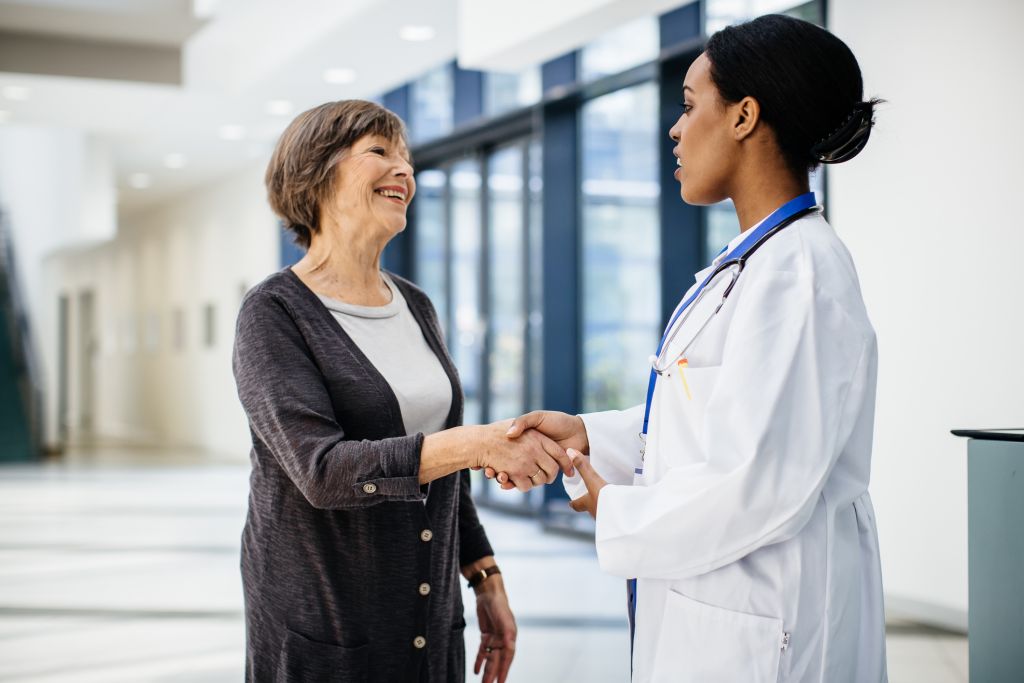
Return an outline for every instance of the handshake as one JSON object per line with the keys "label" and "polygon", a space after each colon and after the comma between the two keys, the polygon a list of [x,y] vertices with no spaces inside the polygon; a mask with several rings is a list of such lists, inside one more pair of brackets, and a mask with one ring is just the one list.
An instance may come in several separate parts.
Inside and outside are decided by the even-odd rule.
{"label": "handshake", "polygon": [[514,488],[525,492],[536,486],[553,483],[560,469],[568,476],[574,475],[573,457],[567,450],[580,454],[589,450],[585,425],[580,417],[552,411],[535,411],[517,418],[471,428],[482,432],[475,441],[478,448],[475,463],[470,466],[474,470],[484,469],[487,478],[494,478],[506,489]]}
{"label": "handshake", "polygon": [[482,430],[476,462],[470,467],[476,470],[483,469],[488,478],[495,479],[505,490],[516,489],[525,492],[536,486],[554,483],[560,469],[566,476],[572,476],[578,470],[587,486],[588,494],[569,503],[575,511],[586,511],[596,516],[597,497],[606,482],[593,470],[584,454],[589,452],[589,442],[584,422],[580,417],[553,411],[535,411],[520,417],[474,428]]}
{"label": "handshake", "polygon": [[483,425],[457,427],[427,435],[423,442],[419,479],[422,484],[465,468],[484,471],[486,476],[496,480],[503,489],[517,489],[524,492],[541,485],[553,483],[560,470],[569,477],[579,473],[589,492],[572,501],[569,506],[579,512],[586,511],[596,516],[598,494],[606,483],[591,466],[584,454],[589,452],[589,442],[584,422],[580,417],[553,411],[535,411],[514,419]]}

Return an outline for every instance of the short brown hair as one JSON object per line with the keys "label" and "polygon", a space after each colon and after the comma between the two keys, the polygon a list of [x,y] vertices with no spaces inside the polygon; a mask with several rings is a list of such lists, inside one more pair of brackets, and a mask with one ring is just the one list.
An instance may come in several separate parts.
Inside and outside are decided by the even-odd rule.
{"label": "short brown hair", "polygon": [[279,139],[266,171],[265,183],[271,208],[281,218],[284,228],[293,233],[295,242],[303,248],[308,248],[313,234],[320,232],[320,212],[322,203],[329,198],[335,178],[334,168],[342,153],[349,149],[354,142],[365,135],[375,134],[391,140],[406,141],[405,126],[398,116],[376,103],[360,100],[342,100],[323,104],[304,112],[294,119]]}

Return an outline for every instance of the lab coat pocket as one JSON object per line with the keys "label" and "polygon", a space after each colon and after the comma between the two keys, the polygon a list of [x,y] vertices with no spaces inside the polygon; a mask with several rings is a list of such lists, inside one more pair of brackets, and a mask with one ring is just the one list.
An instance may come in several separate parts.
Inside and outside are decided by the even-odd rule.
{"label": "lab coat pocket", "polygon": [[680,407],[694,436],[699,440],[703,431],[703,421],[708,400],[716,385],[721,366],[699,367],[678,366],[672,370],[671,381],[676,385],[674,389],[676,393]]}
{"label": "lab coat pocket", "polygon": [[734,611],[700,602],[674,591],[668,591],[664,617],[652,669],[651,683],[758,683],[775,683],[778,678],[783,639],[782,620]]}

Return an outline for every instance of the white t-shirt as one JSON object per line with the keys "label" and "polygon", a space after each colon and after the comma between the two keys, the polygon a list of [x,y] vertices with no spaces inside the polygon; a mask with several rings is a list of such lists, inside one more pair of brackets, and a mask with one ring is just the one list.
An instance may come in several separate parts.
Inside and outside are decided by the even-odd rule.
{"label": "white t-shirt", "polygon": [[429,346],[405,299],[390,277],[384,274],[384,280],[392,294],[392,301],[384,306],[363,306],[351,304],[317,294],[319,299],[389,384],[397,398],[407,434],[430,434],[444,429],[452,402],[451,383],[440,362]]}

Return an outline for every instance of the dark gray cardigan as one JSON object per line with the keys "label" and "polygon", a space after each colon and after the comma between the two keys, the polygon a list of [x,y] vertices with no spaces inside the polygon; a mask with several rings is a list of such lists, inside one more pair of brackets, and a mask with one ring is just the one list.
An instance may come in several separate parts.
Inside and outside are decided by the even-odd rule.
{"label": "dark gray cardigan", "polygon": [[[389,385],[316,297],[289,268],[267,278],[248,293],[239,312],[233,362],[239,396],[248,417],[253,443],[248,517],[242,537],[242,569],[247,635],[247,679],[251,681],[403,681],[460,682],[464,680],[463,608],[459,584],[459,567],[493,553],[469,495],[468,470],[431,482],[427,504],[418,479],[422,434],[406,435],[398,402]],[[444,347],[434,309],[424,293],[406,280],[391,274],[450,379],[453,399],[446,426],[461,424],[462,394],[456,371]]]}

